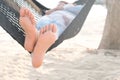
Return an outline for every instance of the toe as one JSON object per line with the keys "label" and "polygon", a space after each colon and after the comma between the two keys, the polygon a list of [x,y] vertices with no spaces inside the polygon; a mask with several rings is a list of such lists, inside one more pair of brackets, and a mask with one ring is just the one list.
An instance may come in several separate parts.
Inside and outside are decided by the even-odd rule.
{"label": "toe", "polygon": [[52,27],[53,27],[51,23],[49,26],[50,31],[52,31]]}
{"label": "toe", "polygon": [[25,15],[29,15],[29,10],[27,9],[25,9]]}
{"label": "toe", "polygon": [[48,31],[51,31],[51,27],[49,23],[48,27]]}
{"label": "toe", "polygon": [[33,14],[31,13],[33,12],[28,11],[28,15],[32,20],[34,18]]}
{"label": "toe", "polygon": [[46,31],[49,31],[49,26],[48,25],[45,27]]}
{"label": "toe", "polygon": [[33,25],[34,24],[36,23],[35,20],[35,19],[32,13],[30,13],[30,19]]}
{"label": "toe", "polygon": [[46,31],[46,27],[43,27],[43,33],[47,32]]}
{"label": "toe", "polygon": [[35,25],[36,25],[36,23],[35,19],[32,19],[32,24]]}
{"label": "toe", "polygon": [[55,24],[50,24],[50,30],[55,33],[57,32],[57,29]]}
{"label": "toe", "polygon": [[32,13],[29,14],[31,19],[34,19],[34,17]]}
{"label": "toe", "polygon": [[25,8],[21,8],[20,11],[20,16],[23,17],[25,16]]}
{"label": "toe", "polygon": [[40,29],[40,34],[43,34],[44,32],[43,28]]}
{"label": "toe", "polygon": [[52,24],[52,32],[56,33],[57,32],[57,28],[55,24]]}

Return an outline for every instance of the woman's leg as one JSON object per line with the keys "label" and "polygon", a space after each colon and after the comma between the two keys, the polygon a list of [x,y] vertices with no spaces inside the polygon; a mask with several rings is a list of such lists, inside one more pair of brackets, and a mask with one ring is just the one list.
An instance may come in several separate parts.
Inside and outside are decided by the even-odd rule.
{"label": "woman's leg", "polygon": [[27,9],[25,8],[21,8],[20,11],[20,17],[19,22],[21,26],[25,32],[25,39],[24,46],[27,51],[32,52],[36,42],[37,38],[37,31],[35,27],[36,24],[35,21],[33,14]]}
{"label": "woman's leg", "polygon": [[33,67],[38,68],[40,66],[41,66],[42,63],[46,52],[49,48],[57,39],[56,32],[57,32],[57,28],[54,24],[50,24],[40,29],[40,31],[37,43],[36,44],[36,45],[32,54],[32,61]]}
{"label": "woman's leg", "polygon": [[[57,34],[57,28],[54,24],[50,24],[51,22],[49,20],[47,21],[47,19],[44,20],[46,21],[40,22],[45,25],[39,25],[41,24],[37,25],[42,27],[38,27],[40,28],[39,35],[39,36],[37,35],[38,29],[37,31],[35,26],[36,26],[35,20],[33,15],[29,10],[25,8],[21,8],[20,13],[20,18],[19,22],[21,26],[25,32],[25,41],[24,45],[25,49],[31,52],[32,52],[32,63],[34,67],[39,67],[41,65],[45,54],[48,49],[57,39],[56,32]],[[48,22],[49,24],[46,23],[42,23],[44,22]],[[46,25],[48,26],[45,26]]]}

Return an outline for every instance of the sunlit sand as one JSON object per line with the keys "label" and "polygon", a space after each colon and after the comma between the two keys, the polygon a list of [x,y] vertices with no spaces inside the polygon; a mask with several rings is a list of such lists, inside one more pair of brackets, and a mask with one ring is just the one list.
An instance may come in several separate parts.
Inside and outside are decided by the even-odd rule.
{"label": "sunlit sand", "polygon": [[0,80],[119,80],[120,78],[120,51],[108,50],[93,50],[98,48],[102,36],[102,32],[104,28],[104,25],[107,11],[106,11],[105,7],[97,5],[94,5],[84,25],[79,34],[75,37],[71,39],[65,41],[60,45],[56,48],[46,54],[42,67],[41,67],[37,69],[33,68],[31,62],[31,55],[26,51],[15,41],[1,28],[0,29],[0,44],[1,42],[0,49]]}

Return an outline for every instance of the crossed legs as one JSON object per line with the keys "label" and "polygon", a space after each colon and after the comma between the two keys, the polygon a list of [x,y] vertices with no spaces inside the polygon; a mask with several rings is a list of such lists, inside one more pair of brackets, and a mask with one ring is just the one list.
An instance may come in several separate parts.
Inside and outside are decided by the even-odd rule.
{"label": "crossed legs", "polygon": [[42,64],[44,57],[45,54],[49,47],[55,42],[57,38],[56,34],[57,30],[56,26],[53,24],[47,25],[44,27],[39,30],[41,31],[39,31],[35,28],[36,24],[33,14],[27,9],[25,8],[21,8],[20,13],[20,17],[19,22],[21,26],[25,32],[25,41],[24,46],[27,51],[32,52],[32,61],[33,67],[37,67],[36,68],[40,66]]}

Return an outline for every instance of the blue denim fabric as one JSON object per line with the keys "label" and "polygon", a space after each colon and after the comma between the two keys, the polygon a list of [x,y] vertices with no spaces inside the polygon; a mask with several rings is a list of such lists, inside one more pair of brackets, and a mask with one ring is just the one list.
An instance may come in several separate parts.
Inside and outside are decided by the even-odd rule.
{"label": "blue denim fabric", "polygon": [[[55,24],[57,28],[57,37],[59,37],[62,33],[64,30],[63,26],[64,28],[65,26],[61,21],[61,23],[57,21],[59,20],[52,19],[47,16],[43,16],[42,19],[41,17],[36,26],[36,28],[39,30],[47,25],[51,24]],[[62,26],[62,27],[61,28],[61,26]]]}
{"label": "blue denim fabric", "polygon": [[[76,16],[78,14],[82,7],[83,6],[79,5],[77,6],[68,6],[66,7],[62,10],[53,12],[52,14],[43,16],[44,17],[41,17],[37,23],[36,28],[39,30],[43,27],[52,23],[56,25],[57,27],[57,31],[58,29],[57,34],[58,38],[67,27],[70,23]],[[65,19],[64,21],[63,15],[67,17],[69,17],[70,21],[66,24],[65,23]]]}
{"label": "blue denim fabric", "polygon": [[65,10],[74,14],[75,15],[77,15],[80,11],[82,9],[83,5],[71,6],[73,5],[66,5],[65,7],[64,5],[64,10]]}

